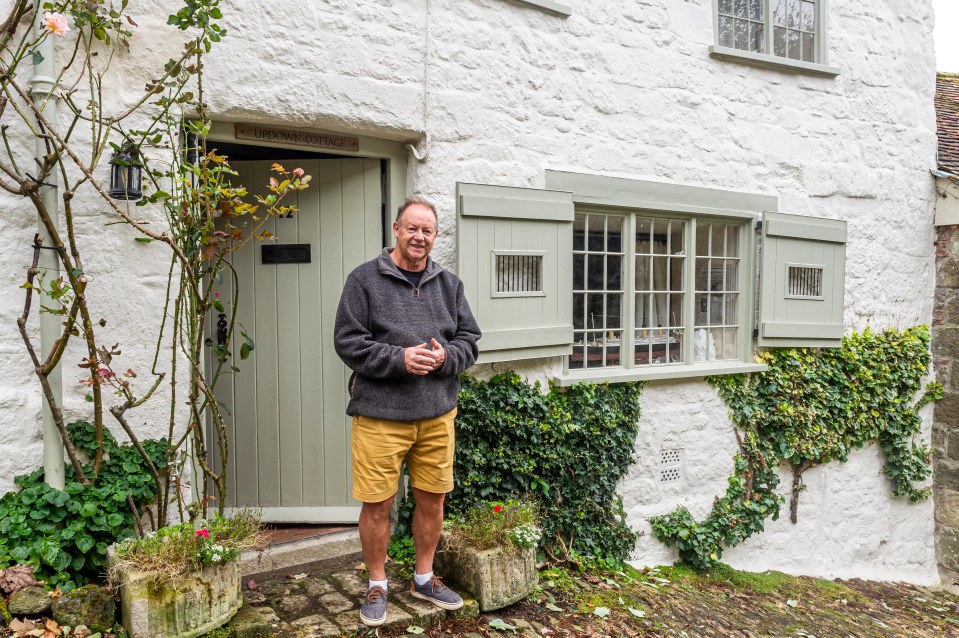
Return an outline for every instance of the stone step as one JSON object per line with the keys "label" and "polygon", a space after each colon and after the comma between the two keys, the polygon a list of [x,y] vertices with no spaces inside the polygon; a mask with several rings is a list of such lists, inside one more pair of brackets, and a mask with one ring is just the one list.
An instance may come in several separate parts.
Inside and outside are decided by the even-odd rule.
{"label": "stone step", "polygon": [[337,562],[358,558],[362,561],[358,530],[353,529],[329,534],[323,536],[270,546],[266,548],[249,550],[243,553],[240,558],[240,571],[245,579],[268,573],[273,573],[315,563],[330,561]]}

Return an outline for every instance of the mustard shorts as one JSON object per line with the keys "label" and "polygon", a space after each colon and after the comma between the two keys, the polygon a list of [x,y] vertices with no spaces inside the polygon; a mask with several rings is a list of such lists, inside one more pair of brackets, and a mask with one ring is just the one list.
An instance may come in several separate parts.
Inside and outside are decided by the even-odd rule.
{"label": "mustard shorts", "polygon": [[405,459],[414,487],[427,492],[445,494],[453,489],[453,461],[455,440],[454,421],[457,412],[456,408],[436,418],[410,422],[394,421],[358,416],[353,416],[352,431],[353,496],[358,501],[374,503],[386,500],[397,493],[402,463]]}

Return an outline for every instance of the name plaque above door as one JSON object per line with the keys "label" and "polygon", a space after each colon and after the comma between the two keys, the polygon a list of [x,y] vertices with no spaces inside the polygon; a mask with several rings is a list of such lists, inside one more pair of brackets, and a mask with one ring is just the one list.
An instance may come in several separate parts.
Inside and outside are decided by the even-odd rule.
{"label": "name plaque above door", "polygon": [[235,126],[235,135],[237,139],[245,139],[263,142],[273,142],[317,148],[333,149],[342,151],[357,152],[359,148],[359,138],[307,131],[238,123]]}

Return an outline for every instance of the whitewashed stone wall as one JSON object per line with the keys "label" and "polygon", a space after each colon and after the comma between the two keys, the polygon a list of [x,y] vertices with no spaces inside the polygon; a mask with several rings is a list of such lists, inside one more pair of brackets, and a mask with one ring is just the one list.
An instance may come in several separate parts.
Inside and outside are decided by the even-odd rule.
{"label": "whitewashed stone wall", "polygon": [[[933,275],[933,187],[928,171],[935,159],[933,19],[930,0],[889,3],[854,0],[829,3],[828,62],[841,68],[841,75],[830,79],[710,59],[706,47],[713,42],[710,0],[602,0],[574,3],[574,15],[566,19],[509,0],[331,0],[311,2],[234,0],[223,7],[229,34],[208,61],[207,97],[215,119],[310,127],[412,142],[429,154],[427,162],[410,161],[408,189],[434,198],[443,213],[435,256],[446,265],[455,265],[454,189],[456,181],[542,187],[546,168],[776,194],[782,211],[848,220],[845,322],[849,330],[931,322]],[[725,556],[733,565],[830,576],[866,576],[935,582],[931,503],[911,504],[890,497],[875,448],[853,454],[849,463],[807,471],[797,527],[785,518]],[[650,383],[642,392],[643,413],[634,466],[622,487],[631,524],[648,532],[647,518],[685,503],[697,517],[705,514],[731,472],[735,441],[725,406],[702,380]],[[32,226],[25,221],[1,233],[4,281],[0,348],[15,365],[0,368],[0,410],[17,421],[0,448],[0,490],[9,488],[12,475],[39,463],[39,400],[23,390],[31,382],[11,329],[23,257],[7,254],[32,236]],[[117,328],[117,340],[134,341],[150,330],[135,319],[139,304],[157,304],[161,293],[143,284],[163,269],[145,250],[137,279],[114,280],[118,307],[131,311]],[[177,39],[142,39],[120,65],[142,76],[146,58],[164,59],[177,49]],[[674,484],[660,484],[657,462],[662,449],[682,450],[683,478]],[[641,538],[634,558],[642,564],[673,559],[673,555],[648,535]],[[140,2],[142,31],[164,24],[169,3]],[[535,361],[521,371],[543,380],[561,368],[559,359]],[[124,260],[141,248],[126,243],[111,248]]]}

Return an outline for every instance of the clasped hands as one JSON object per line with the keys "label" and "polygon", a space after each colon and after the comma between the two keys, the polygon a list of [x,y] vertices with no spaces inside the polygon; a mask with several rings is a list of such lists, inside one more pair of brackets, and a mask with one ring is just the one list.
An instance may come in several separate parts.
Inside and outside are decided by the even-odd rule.
{"label": "clasped hands", "polygon": [[445,362],[445,349],[434,337],[431,341],[432,349],[428,349],[425,342],[416,346],[406,348],[404,352],[407,373],[408,372],[415,375],[424,376],[431,372],[441,368]]}

